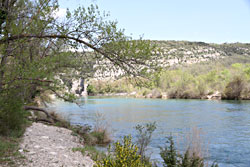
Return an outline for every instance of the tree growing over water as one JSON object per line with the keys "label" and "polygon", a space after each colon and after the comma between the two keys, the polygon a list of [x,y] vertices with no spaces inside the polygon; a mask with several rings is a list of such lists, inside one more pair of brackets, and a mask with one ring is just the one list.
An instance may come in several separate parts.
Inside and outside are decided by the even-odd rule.
{"label": "tree growing over water", "polygon": [[56,18],[55,13],[60,9],[57,0],[2,0],[0,4],[0,122],[1,126],[0,131],[1,134],[8,134],[10,130],[19,129],[23,122],[25,115],[24,106],[33,105],[34,98],[47,91],[54,92],[57,96],[66,100],[72,100],[72,96],[62,90],[66,87],[61,81],[59,76],[70,74],[71,77],[87,77],[93,75],[94,70],[115,70],[119,69],[130,76],[135,76],[142,75],[150,66],[148,63],[152,54],[156,51],[155,46],[144,40],[133,40],[124,34],[124,30],[119,29],[116,22],[107,20],[108,14],[100,12],[97,6],[93,5],[86,7],[79,7],[73,12],[67,11],[65,19]]}

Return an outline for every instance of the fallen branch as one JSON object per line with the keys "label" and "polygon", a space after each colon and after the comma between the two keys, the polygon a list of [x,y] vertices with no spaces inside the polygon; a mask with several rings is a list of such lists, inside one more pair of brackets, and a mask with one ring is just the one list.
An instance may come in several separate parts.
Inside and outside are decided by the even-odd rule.
{"label": "fallen branch", "polygon": [[33,110],[42,112],[46,114],[47,118],[52,118],[48,111],[45,109],[33,106],[24,106],[24,110]]}
{"label": "fallen branch", "polygon": [[36,118],[35,121],[38,122],[46,123],[51,125],[52,123],[53,125],[53,121],[51,121],[44,119],[40,119]]}
{"label": "fallen branch", "polygon": [[46,120],[37,120],[39,121],[43,121],[51,123],[60,122],[60,120],[59,120],[55,117],[50,114],[46,109],[37,107],[35,106],[24,106],[24,110],[25,110],[29,111],[27,110],[38,111],[42,112],[47,115],[48,120],[44,121]]}

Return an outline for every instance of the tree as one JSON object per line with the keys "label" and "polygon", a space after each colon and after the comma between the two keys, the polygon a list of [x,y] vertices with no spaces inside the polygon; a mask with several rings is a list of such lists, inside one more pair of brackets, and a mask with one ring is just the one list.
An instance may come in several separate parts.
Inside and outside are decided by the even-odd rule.
{"label": "tree", "polygon": [[[152,64],[148,63],[156,50],[154,46],[149,41],[139,40],[133,40],[129,37],[124,35],[124,30],[117,29],[117,22],[107,20],[108,15],[99,11],[97,6],[92,5],[88,8],[80,7],[73,12],[67,11],[67,16],[63,21],[54,17],[55,13],[59,8],[57,0],[2,0],[0,5],[0,99],[0,124],[7,129],[17,128],[21,125],[22,121],[16,121],[17,119],[22,120],[24,112],[20,112],[26,107],[23,106],[32,104],[34,98],[47,91],[51,91],[61,98],[69,100],[72,96],[63,91],[65,86],[60,79],[59,75],[74,74],[73,78],[79,75],[86,77],[91,76],[94,70],[98,70],[102,69],[109,70],[115,70],[120,69],[130,76],[135,76],[142,75]],[[1,128],[0,133],[7,132]],[[21,122],[13,126],[13,122]],[[16,107],[10,108],[11,105]]]}

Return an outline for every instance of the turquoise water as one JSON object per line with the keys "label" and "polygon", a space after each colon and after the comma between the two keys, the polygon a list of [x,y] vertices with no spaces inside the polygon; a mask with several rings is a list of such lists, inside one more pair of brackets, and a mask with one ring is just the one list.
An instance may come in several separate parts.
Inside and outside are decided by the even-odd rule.
{"label": "turquoise water", "polygon": [[94,121],[96,118],[96,113],[100,113],[104,115],[107,122],[113,133],[113,139],[116,140],[122,138],[122,136],[130,134],[135,137],[135,132],[134,127],[138,124],[156,121],[157,125],[157,128],[153,136],[152,142],[148,151],[151,155],[152,159],[160,160],[159,153],[159,147],[166,142],[166,136],[173,135],[176,141],[180,141],[178,145],[179,149],[183,151],[184,147],[181,141],[190,132],[193,127],[200,129],[202,138],[207,144],[205,144],[210,156],[209,161],[217,161],[221,167],[250,167],[250,101],[220,101],[198,100],[173,100],[151,99],[120,98],[102,97],[90,97],[81,100],[81,107],[75,104],[57,101],[50,108],[65,116],[73,124],[87,124],[94,125]]}

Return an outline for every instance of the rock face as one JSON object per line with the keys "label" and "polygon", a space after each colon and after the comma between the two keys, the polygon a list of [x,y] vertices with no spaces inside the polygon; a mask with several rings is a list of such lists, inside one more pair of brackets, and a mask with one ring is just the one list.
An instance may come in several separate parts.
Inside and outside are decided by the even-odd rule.
{"label": "rock face", "polygon": [[72,86],[70,90],[70,92],[76,95],[81,96],[86,96],[87,94],[87,87],[88,85],[83,78],[79,78],[81,79],[73,79],[72,82]]}
{"label": "rock face", "polygon": [[84,156],[79,152],[73,152],[71,148],[79,147],[83,147],[79,142],[79,138],[71,135],[71,131],[67,129],[52,126],[48,126],[40,123],[33,123],[32,126],[27,128],[23,138],[23,142],[21,143],[19,151],[26,157],[25,164],[20,165],[18,166],[39,167],[58,167],[62,166],[67,167],[79,166],[92,167],[94,164],[92,160],[88,157]]}
{"label": "rock face", "polygon": [[216,44],[200,42],[177,41],[176,41],[151,41],[151,42],[156,44],[162,51],[162,55],[157,55],[157,61],[159,66],[161,67],[165,67],[175,65],[186,64],[190,64],[207,61],[220,59],[223,58],[229,57],[235,55],[249,56],[250,54],[250,44],[239,43],[235,43],[227,44],[228,43],[220,44]]}

